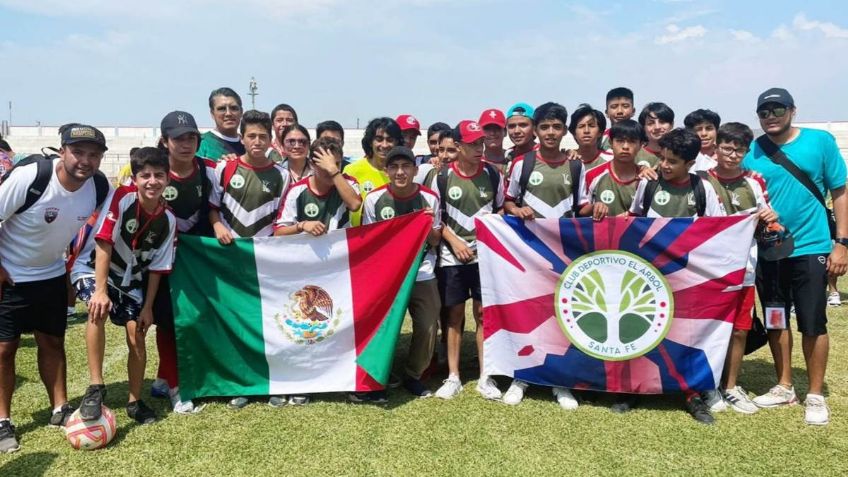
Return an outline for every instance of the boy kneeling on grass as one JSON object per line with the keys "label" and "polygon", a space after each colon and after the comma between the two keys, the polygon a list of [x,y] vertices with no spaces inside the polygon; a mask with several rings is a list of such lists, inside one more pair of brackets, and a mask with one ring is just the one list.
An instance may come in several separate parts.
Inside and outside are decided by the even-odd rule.
{"label": "boy kneeling on grass", "polygon": [[[725,216],[725,212],[712,185],[695,174],[690,174],[689,169],[694,163],[700,151],[701,141],[695,133],[686,129],[676,128],[663,135],[658,141],[659,151],[659,168],[660,176],[655,182],[643,178],[638,186],[630,211],[631,215],[646,217],[682,217]],[[712,424],[714,420],[709,408],[698,392],[687,389],[684,393],[686,400],[686,410],[697,421],[704,424]],[[629,407],[636,405],[634,400]]]}
{"label": "boy kneeling on grass", "polygon": [[176,219],[161,196],[169,181],[169,158],[158,148],[144,147],[130,161],[133,184],[117,188],[107,203],[108,209],[101,212],[99,221],[72,270],[71,278],[79,298],[88,304],[88,321],[86,327],[86,339],[90,384],[78,409],[83,420],[99,419],[106,392],[103,377],[103,362],[105,347],[105,321],[108,316],[114,324],[125,327],[127,345],[129,349],[128,364],[129,397],[126,409],[129,416],[142,425],[156,421],[156,413],[140,399],[146,363],[145,335],[153,321],[153,303],[159,287],[161,274],[169,274],[174,258]]}

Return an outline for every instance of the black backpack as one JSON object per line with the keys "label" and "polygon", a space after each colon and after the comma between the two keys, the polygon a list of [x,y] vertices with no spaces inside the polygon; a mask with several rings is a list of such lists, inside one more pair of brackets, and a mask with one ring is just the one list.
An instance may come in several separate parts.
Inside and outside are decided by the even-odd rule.
{"label": "black backpack", "polygon": [[[706,194],[702,178],[695,174],[689,173],[690,182],[694,197],[697,214],[698,217],[703,217],[706,212]],[[650,180],[646,185],[645,192],[643,197],[642,208],[643,216],[647,216],[651,204],[659,184],[659,180]]]}
{"label": "black backpack", "polygon": [[[523,156],[519,181],[519,193],[515,201],[518,206],[524,206],[523,199],[527,190],[527,186],[535,165],[536,155],[536,151],[530,151]],[[577,216],[580,205],[579,200],[580,177],[583,165],[580,160],[572,160],[568,162],[572,181],[572,216]]]}
{"label": "black backpack", "polygon": [[[0,180],[0,183],[5,182],[13,171],[20,167],[35,163],[37,168],[36,176],[29,188],[27,192],[25,202],[20,208],[16,210],[15,214],[20,214],[24,212],[38,201],[50,183],[53,171],[53,161],[59,156],[55,154],[47,152],[43,149],[41,154],[35,154],[28,156],[21,160],[11,169],[6,172]],[[108,180],[104,174],[98,170],[93,176],[96,192],[96,209],[100,208],[108,195],[110,187]]]}

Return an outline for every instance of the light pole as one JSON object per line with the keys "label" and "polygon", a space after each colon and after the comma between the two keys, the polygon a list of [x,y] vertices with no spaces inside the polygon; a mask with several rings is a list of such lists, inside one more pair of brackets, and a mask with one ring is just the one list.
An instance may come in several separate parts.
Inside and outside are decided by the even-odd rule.
{"label": "light pole", "polygon": [[254,77],[252,77],[249,84],[249,94],[251,97],[252,105],[252,109],[256,110],[255,103],[255,98],[258,94],[258,86],[256,81]]}

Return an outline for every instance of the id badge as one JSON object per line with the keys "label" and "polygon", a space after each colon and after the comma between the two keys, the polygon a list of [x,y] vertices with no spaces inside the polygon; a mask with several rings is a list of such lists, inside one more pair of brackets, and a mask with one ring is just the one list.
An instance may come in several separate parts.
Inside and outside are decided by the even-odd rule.
{"label": "id badge", "polygon": [[787,317],[785,307],[781,305],[777,306],[767,306],[765,308],[765,317],[764,322],[766,330],[784,330],[788,328]]}

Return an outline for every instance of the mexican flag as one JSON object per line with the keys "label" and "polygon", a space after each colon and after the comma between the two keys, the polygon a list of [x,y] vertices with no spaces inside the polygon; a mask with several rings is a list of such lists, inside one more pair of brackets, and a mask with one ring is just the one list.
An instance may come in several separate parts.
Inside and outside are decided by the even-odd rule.
{"label": "mexican flag", "polygon": [[432,218],[420,212],[366,226],[333,231],[317,238],[309,235],[236,239],[233,245],[221,246],[214,238],[182,236],[170,281],[174,309],[181,397],[185,399],[206,396],[239,396],[382,390],[389,376],[397,338],[420,261],[422,246],[432,225]]}

